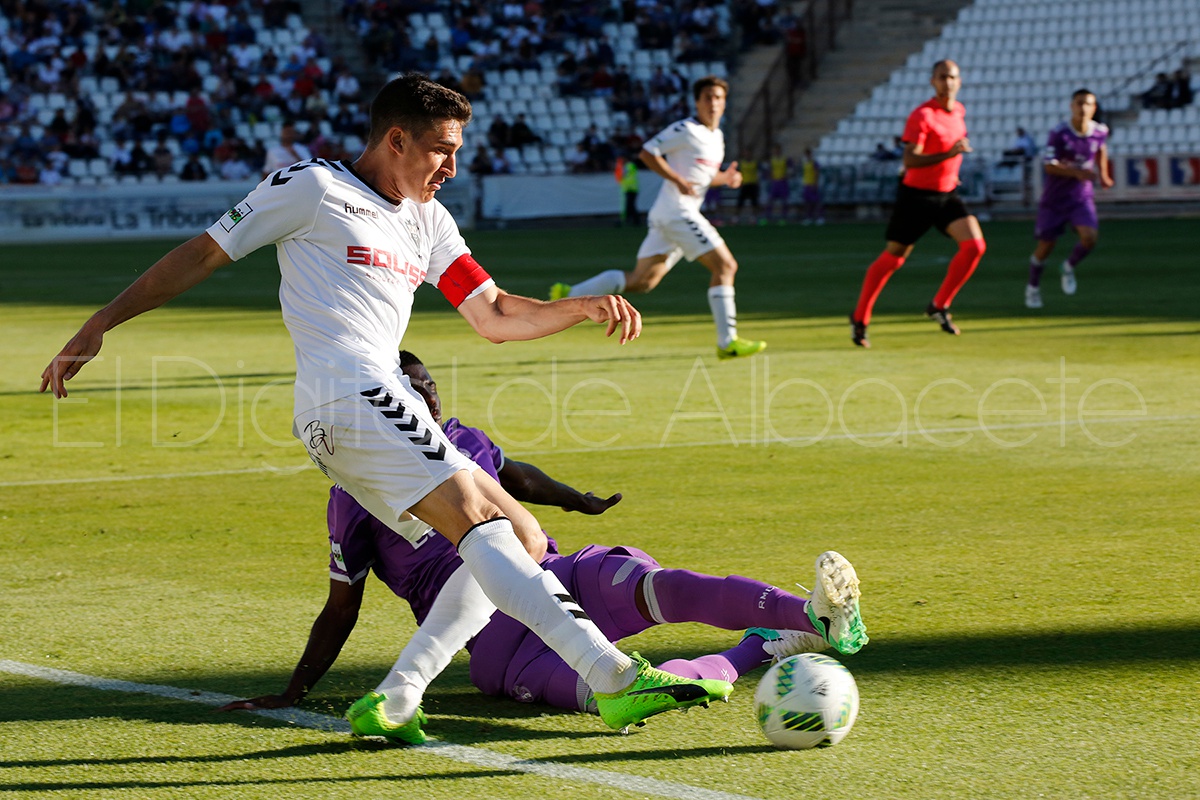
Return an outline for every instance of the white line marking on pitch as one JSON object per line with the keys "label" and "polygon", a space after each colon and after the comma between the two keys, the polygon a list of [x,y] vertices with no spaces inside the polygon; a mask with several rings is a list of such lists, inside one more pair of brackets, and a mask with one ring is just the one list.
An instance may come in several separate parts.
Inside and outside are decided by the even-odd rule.
{"label": "white line marking on pitch", "polygon": [[[288,467],[260,467],[240,469],[124,476],[108,476],[0,482],[0,488],[123,482],[253,474],[275,473],[286,476],[311,469],[315,466],[307,461]],[[772,444],[783,445],[793,442],[809,442],[812,437],[798,436],[794,437],[766,437],[757,441],[732,441],[728,439],[693,442],[574,448],[555,448],[544,450],[523,450],[515,446],[508,454],[521,457],[620,451],[642,451],[714,446],[736,446],[759,447]],[[879,432],[825,434],[818,441],[838,441],[862,439],[892,438],[901,435],[930,435],[983,432],[986,426],[958,426],[899,432],[895,430]],[[1199,420],[1198,415],[1169,415],[1087,420],[1088,426],[1149,422]],[[1077,420],[987,425],[987,431],[1051,428],[1081,425]]]}
{"label": "white line marking on pitch", "polygon": [[[567,780],[601,785],[619,790],[681,800],[760,800],[749,796],[722,792],[630,774],[584,768],[544,761],[521,759],[481,748],[456,745],[431,739],[425,745],[405,747],[406,752],[440,756],[455,761],[481,767],[522,772],[559,780]],[[101,690],[145,694],[216,707],[241,698],[230,695],[104,678],[8,660],[0,660],[0,671],[62,684]],[[343,734],[350,734],[349,724],[345,720],[292,708],[241,712],[250,713],[307,728]]]}

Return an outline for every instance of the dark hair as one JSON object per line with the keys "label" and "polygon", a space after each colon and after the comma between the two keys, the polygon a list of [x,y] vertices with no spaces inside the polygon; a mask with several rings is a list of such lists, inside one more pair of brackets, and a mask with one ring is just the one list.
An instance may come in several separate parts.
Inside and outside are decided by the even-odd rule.
{"label": "dark hair", "polygon": [[1094,92],[1089,89],[1085,88],[1080,88],[1073,92],[1071,96],[1072,101],[1077,97],[1084,95],[1091,95],[1094,97],[1096,96]]}
{"label": "dark hair", "polygon": [[400,365],[402,370],[412,366],[423,366],[423,363],[416,355],[409,351],[405,350],[399,350]]}
{"label": "dark hair", "polygon": [[941,59],[933,64],[931,71],[931,76],[936,75],[939,68],[943,66],[947,66],[951,64],[957,64],[951,59]]}
{"label": "dark hair", "polygon": [[464,127],[471,121],[472,113],[469,101],[460,93],[434,82],[425,75],[413,72],[401,76],[389,82],[377,93],[370,106],[370,125],[368,137],[368,145],[378,144],[392,127],[400,127],[415,137],[419,137],[445,120],[458,120]]}
{"label": "dark hair", "polygon": [[711,87],[719,87],[724,89],[727,96],[729,92],[729,83],[724,79],[712,74],[710,74],[695,81],[692,88],[694,100],[699,100],[700,96],[705,89]]}

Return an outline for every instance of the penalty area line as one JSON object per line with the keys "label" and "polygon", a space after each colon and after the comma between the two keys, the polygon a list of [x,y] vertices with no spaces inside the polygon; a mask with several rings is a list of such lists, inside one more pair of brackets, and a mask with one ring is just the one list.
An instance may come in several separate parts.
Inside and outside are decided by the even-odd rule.
{"label": "penalty area line", "polygon": [[[584,768],[548,761],[522,759],[481,748],[452,744],[431,738],[426,744],[404,747],[405,752],[439,756],[454,761],[484,768],[521,772],[545,778],[594,784],[632,793],[681,800],[760,800],[746,795],[734,794],[630,774]],[[97,690],[144,694],[216,707],[241,699],[235,696],[163,685],[139,683],[100,677],[8,660],[0,660],[0,672]],[[293,708],[234,712],[252,714],[310,729],[350,735],[349,723],[343,719]]]}

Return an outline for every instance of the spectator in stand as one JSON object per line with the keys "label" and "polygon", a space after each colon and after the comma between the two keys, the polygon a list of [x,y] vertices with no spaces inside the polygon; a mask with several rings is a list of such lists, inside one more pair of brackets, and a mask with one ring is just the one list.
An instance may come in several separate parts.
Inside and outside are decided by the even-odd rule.
{"label": "spectator in stand", "polygon": [[160,131],[157,135],[156,145],[151,153],[154,173],[160,179],[174,173],[174,154],[166,142],[168,138],[165,131]]}
{"label": "spectator in stand", "polygon": [[503,151],[498,150],[493,153],[492,160],[492,174],[511,174],[512,170],[511,165]]}
{"label": "spectator in stand", "polygon": [[0,125],[6,125],[14,121],[17,115],[17,107],[6,93],[0,90]]}
{"label": "spectator in stand", "polygon": [[222,132],[223,136],[220,142],[212,148],[212,162],[218,167],[225,162],[237,158],[239,151],[243,148],[243,144],[233,128],[227,128]]}
{"label": "spectator in stand", "polygon": [[481,146],[472,160],[469,169],[472,174],[479,176],[494,174],[492,158],[487,148]]}
{"label": "spectator in stand", "polygon": [[591,81],[592,95],[599,97],[610,97],[614,94],[615,80],[613,75],[609,70],[606,64],[600,62],[592,74]]}
{"label": "spectator in stand", "polygon": [[352,136],[363,137],[366,133],[367,118],[362,112],[357,104],[351,104],[344,101],[340,103],[338,111],[330,122],[334,133],[344,136]]}
{"label": "spectator in stand", "polygon": [[66,118],[65,113],[65,109],[59,108],[54,113],[53,117],[46,126],[46,130],[50,133],[60,142],[65,142],[71,129],[71,124]]}
{"label": "spectator in stand", "polygon": [[197,153],[190,153],[179,175],[180,180],[191,182],[206,181],[208,178],[208,172]]}
{"label": "spectator in stand", "polygon": [[31,158],[18,158],[15,163],[13,183],[25,185],[34,185],[38,183],[40,178],[40,170],[35,161]]}
{"label": "spectator in stand", "polygon": [[281,125],[279,143],[269,148],[263,163],[263,176],[268,175],[273,172],[301,161],[306,161],[312,158],[310,150],[303,144],[299,143],[299,134],[293,121],[286,121]]}
{"label": "spectator in stand", "polygon": [[1192,104],[1194,100],[1194,93],[1191,86],[1191,78],[1189,73],[1186,68],[1181,68],[1174,73],[1172,84],[1171,101],[1171,107],[1176,108],[1181,108]]}
{"label": "spectator in stand", "polygon": [[[68,174],[70,158],[63,148],[62,143],[56,143],[45,156],[46,162],[60,174],[64,176]],[[3,150],[2,145],[0,145],[0,150]]]}
{"label": "spectator in stand", "polygon": [[338,103],[352,103],[358,101],[361,93],[361,86],[359,81],[348,68],[343,68],[336,76],[334,81],[333,92],[335,98]]}
{"label": "spectator in stand", "polygon": [[897,156],[893,150],[886,147],[883,142],[878,142],[875,150],[871,155],[872,160],[879,161],[888,161],[897,160]]}
{"label": "spectator in stand", "polygon": [[529,126],[526,121],[524,113],[519,113],[511,127],[509,128],[508,135],[509,146],[516,147],[522,147],[528,144],[541,144],[543,140]]}
{"label": "spectator in stand", "polygon": [[461,81],[461,92],[473,101],[481,99],[485,85],[485,80],[482,72],[473,65],[464,72]]}
{"label": "spectator in stand", "polygon": [[145,149],[140,139],[135,141],[130,151],[130,157],[127,174],[131,174],[139,177],[151,171],[153,167],[153,161],[150,155]]}
{"label": "spectator in stand", "polygon": [[576,146],[575,151],[568,156],[566,160],[570,166],[573,173],[583,173],[595,171],[589,150],[585,142],[581,140]]}
{"label": "spectator in stand", "polygon": [[1004,157],[998,164],[1004,166],[1012,166],[1024,163],[1035,156],[1037,152],[1037,146],[1033,139],[1023,127],[1017,127],[1014,140],[1007,149],[1002,152]]}
{"label": "spectator in stand", "polygon": [[502,149],[509,146],[510,127],[501,114],[494,117],[492,123],[487,132],[488,145],[494,149]]}
{"label": "spectator in stand", "polygon": [[45,161],[40,169],[39,173],[38,184],[46,186],[57,186],[63,183],[63,176],[49,161]]}
{"label": "spectator in stand", "polygon": [[249,163],[241,157],[234,157],[221,162],[218,168],[221,179],[229,181],[242,181],[247,180],[255,174]]}
{"label": "spectator in stand", "polygon": [[41,151],[37,140],[32,133],[30,124],[24,121],[20,126],[19,132],[11,147],[12,156],[18,160],[18,166],[20,159],[30,159],[40,157]]}
{"label": "spectator in stand", "polygon": [[1173,89],[1172,81],[1165,72],[1161,72],[1156,75],[1155,83],[1142,96],[1143,107],[1148,109],[1171,108]]}
{"label": "spectator in stand", "polygon": [[112,170],[116,175],[129,174],[133,174],[132,155],[132,147],[130,143],[123,138],[118,138],[114,145],[112,152],[109,158],[109,163]]}
{"label": "spectator in stand", "polygon": [[470,29],[465,19],[458,19],[451,29],[450,38],[450,48],[452,55],[456,56],[470,55],[474,55],[472,44],[473,37]]}

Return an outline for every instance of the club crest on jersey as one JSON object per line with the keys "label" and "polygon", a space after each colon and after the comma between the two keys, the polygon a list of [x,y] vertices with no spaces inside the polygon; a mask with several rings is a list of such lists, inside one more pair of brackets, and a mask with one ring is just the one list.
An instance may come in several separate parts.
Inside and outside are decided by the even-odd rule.
{"label": "club crest on jersey", "polygon": [[243,202],[233,207],[224,215],[220,218],[220,223],[224,231],[229,232],[247,216],[254,210],[247,203]]}
{"label": "club crest on jersey", "polygon": [[421,244],[420,237],[420,230],[416,221],[404,219],[404,225],[419,252]]}

